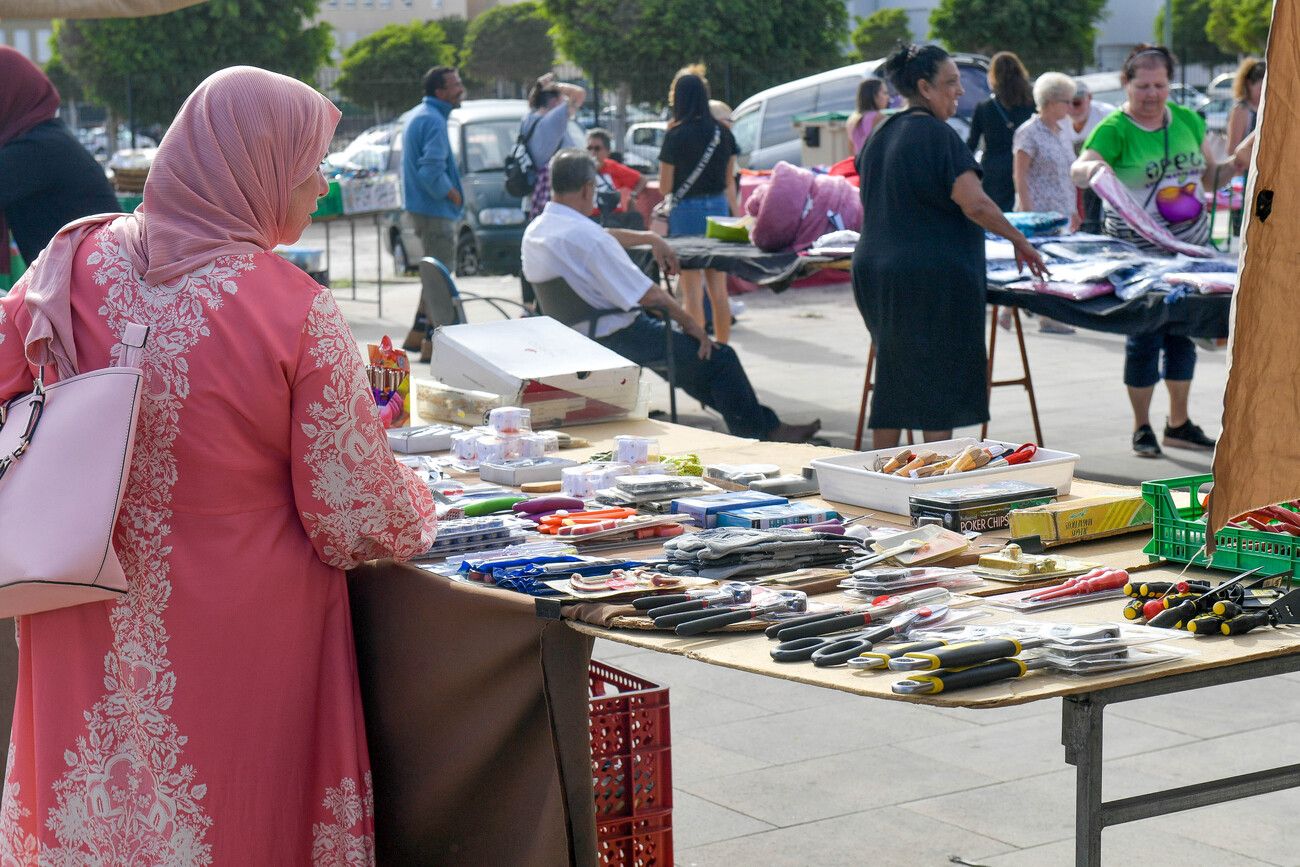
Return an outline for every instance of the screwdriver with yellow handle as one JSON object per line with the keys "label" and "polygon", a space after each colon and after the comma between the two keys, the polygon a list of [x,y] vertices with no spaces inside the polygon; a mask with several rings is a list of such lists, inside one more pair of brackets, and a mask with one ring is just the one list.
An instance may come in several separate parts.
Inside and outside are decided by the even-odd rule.
{"label": "screwdriver with yellow handle", "polygon": [[1003,637],[956,643],[926,651],[910,652],[890,660],[887,665],[892,671],[929,671],[947,668],[963,668],[1015,656],[1028,649],[1052,645],[1072,644],[1081,641],[1116,639],[1121,635],[1117,626],[1105,625],[1091,629],[1081,628],[1064,635],[1040,635],[1028,637]]}
{"label": "screwdriver with yellow handle", "polygon": [[1244,634],[1259,626],[1268,625],[1275,626],[1300,623],[1300,590],[1293,590],[1262,611],[1255,611],[1239,614],[1224,621],[1220,628],[1222,634],[1231,636]]}

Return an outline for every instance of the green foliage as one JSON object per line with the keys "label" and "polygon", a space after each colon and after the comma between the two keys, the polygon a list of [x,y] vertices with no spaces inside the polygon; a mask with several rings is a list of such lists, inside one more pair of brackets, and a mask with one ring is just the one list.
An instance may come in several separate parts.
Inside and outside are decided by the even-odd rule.
{"label": "green foliage", "polygon": [[1066,4],[1055,0],[942,0],[930,15],[931,36],[940,39],[949,50],[973,52],[990,55],[1001,50],[1014,51],[1034,74],[1054,69],[1068,71],[1081,69],[1092,62],[1097,24],[1103,15],[1107,0],[1075,0]]}
{"label": "green foliage", "polygon": [[1210,9],[1204,29],[1209,40],[1227,50],[1262,56],[1265,51],[1272,18],[1273,0],[1210,0]]}
{"label": "green foliage", "polygon": [[865,61],[885,57],[895,49],[899,43],[911,43],[913,39],[907,12],[899,8],[888,8],[878,10],[867,17],[857,19],[857,25],[851,36],[858,60]]}
{"label": "green foliage", "polygon": [[[1216,65],[1232,62],[1235,58],[1235,52],[1226,51],[1217,41],[1211,39],[1207,32],[1207,24],[1211,11],[1213,0],[1173,0],[1173,43],[1170,47],[1182,63]],[[1153,26],[1153,38],[1156,43],[1162,43],[1164,39],[1165,11],[1163,5],[1157,13]]]}
{"label": "green foliage", "polygon": [[555,59],[555,48],[549,33],[551,23],[540,3],[528,1],[492,7],[470,21],[462,56],[466,72],[477,81],[499,80],[522,86],[531,82],[551,69]]}
{"label": "green foliage", "polygon": [[84,93],[80,81],[67,67],[60,57],[55,56],[48,61],[43,70],[58,91],[63,103],[78,102],[84,100]]}
{"label": "green foliage", "polygon": [[455,49],[447,44],[442,27],[436,22],[414,23],[388,25],[358,41],[347,49],[342,60],[337,85],[339,92],[354,105],[368,108],[374,106],[390,114],[397,114],[419,103],[423,96],[422,79],[425,72],[435,66],[453,64]]}
{"label": "green foliage", "polygon": [[729,83],[733,102],[757,90],[842,64],[842,43],[847,26],[847,13],[842,0],[695,0],[544,0],[545,9],[556,24],[552,32],[562,53],[602,84],[628,84],[634,100],[664,104],[673,74],[683,65],[700,60],[708,65],[713,95],[725,99]]}
{"label": "green foliage", "polygon": [[456,51],[457,63],[463,62],[463,51],[465,44],[469,21],[462,16],[449,16],[435,20],[444,32],[446,42]]}
{"label": "green foliage", "polygon": [[129,76],[134,115],[138,124],[168,123],[194,88],[211,73],[232,65],[255,65],[310,82],[328,58],[333,42],[328,25],[303,26],[316,16],[320,0],[213,0],[161,16],[56,22],[54,64],[77,78],[88,97],[124,117],[127,109],[127,81]]}

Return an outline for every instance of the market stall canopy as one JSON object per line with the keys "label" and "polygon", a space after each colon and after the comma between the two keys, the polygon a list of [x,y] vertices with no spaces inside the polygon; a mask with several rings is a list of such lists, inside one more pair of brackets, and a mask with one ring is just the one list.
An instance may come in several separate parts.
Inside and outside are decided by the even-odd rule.
{"label": "market stall canopy", "polygon": [[142,17],[163,14],[197,4],[205,0],[0,0],[0,19],[9,18],[33,19],[56,18],[68,19],[79,18],[109,18]]}
{"label": "market stall canopy", "polygon": [[1233,305],[1229,366],[1223,422],[1213,467],[1215,480],[1207,521],[1216,532],[1236,515],[1257,507],[1300,498],[1300,311],[1295,291],[1300,255],[1295,242],[1300,229],[1300,150],[1294,145],[1300,135],[1300,12],[1294,3],[1276,3],[1268,42],[1265,93],[1260,107],[1253,167],[1247,190],[1241,274]]}

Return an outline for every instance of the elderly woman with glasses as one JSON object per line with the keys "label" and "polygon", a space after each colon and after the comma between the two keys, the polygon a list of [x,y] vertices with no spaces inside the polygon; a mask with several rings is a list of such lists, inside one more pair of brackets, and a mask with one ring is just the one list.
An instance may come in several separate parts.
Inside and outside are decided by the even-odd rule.
{"label": "elderly woman with glasses", "polygon": [[1013,137],[1013,173],[1017,211],[1057,212],[1070,219],[1070,232],[1078,228],[1077,193],[1070,179],[1070,169],[1075,155],[1068,136],[1062,127],[1075,91],[1074,79],[1061,73],[1049,72],[1039,77],[1032,89],[1038,113],[1018,128]]}

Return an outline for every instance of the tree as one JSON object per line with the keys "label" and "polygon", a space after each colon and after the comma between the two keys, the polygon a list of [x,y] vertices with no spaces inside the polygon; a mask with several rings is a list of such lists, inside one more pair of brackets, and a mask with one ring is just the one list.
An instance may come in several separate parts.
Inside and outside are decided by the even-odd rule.
{"label": "tree", "polygon": [[1079,70],[1092,62],[1097,24],[1103,15],[1107,0],[1080,0],[1063,4],[1056,0],[941,0],[930,16],[931,36],[940,39],[948,49],[988,54],[1001,50],[1014,51],[1033,73],[1052,69]]}
{"label": "tree", "polygon": [[255,65],[308,81],[327,60],[333,43],[328,25],[305,26],[318,12],[319,0],[213,0],[172,13],[142,18],[67,21],[55,22],[55,61],[79,80],[88,97],[120,116],[127,116],[129,84],[131,111],[138,124],[168,124],[187,96],[208,75],[227,66],[243,64]]}
{"label": "tree", "polygon": [[856,50],[858,60],[864,61],[885,57],[896,48],[899,43],[909,43],[913,41],[913,35],[910,29],[907,11],[899,8],[888,8],[878,10],[869,16],[857,18],[857,25],[851,36],[851,40]]}
{"label": "tree", "polygon": [[[1170,47],[1183,64],[1196,64],[1217,65],[1235,61],[1235,53],[1224,50],[1220,43],[1210,38],[1207,31],[1207,26],[1214,0],[1173,0],[1173,43]],[[1157,13],[1153,27],[1153,38],[1158,43],[1164,40],[1165,10],[1163,6]]]}
{"label": "tree", "polygon": [[539,3],[526,0],[515,4],[495,6],[477,16],[470,22],[462,55],[465,71],[476,80],[486,82],[494,80],[520,86],[531,82],[552,68],[555,60],[555,48],[549,33],[551,22]]}
{"label": "tree", "polygon": [[560,51],[598,82],[628,86],[634,99],[660,104],[666,101],[668,86],[676,70],[690,61],[707,62],[714,96],[733,101],[769,86],[840,65],[842,61],[842,42],[847,26],[847,13],[843,0],[786,0],[777,4],[766,0],[544,0],[544,6],[555,24],[553,31]]}
{"label": "tree", "polygon": [[1206,34],[1212,42],[1226,50],[1264,56],[1272,18],[1273,0],[1210,0],[1211,6],[1205,28]]}
{"label": "tree", "polygon": [[454,62],[454,49],[446,43],[444,31],[437,22],[415,22],[408,24],[392,24],[382,28],[356,42],[345,51],[337,84],[339,92],[352,103],[367,108],[373,106],[390,114],[397,114],[420,102],[423,96],[422,77],[427,70],[435,66],[450,65]]}
{"label": "tree", "polygon": [[463,51],[465,44],[469,21],[462,16],[448,16],[435,21],[443,29],[446,41],[456,52],[457,63],[463,62]]}

